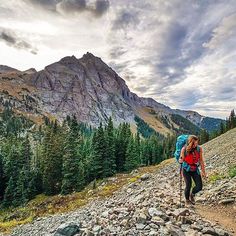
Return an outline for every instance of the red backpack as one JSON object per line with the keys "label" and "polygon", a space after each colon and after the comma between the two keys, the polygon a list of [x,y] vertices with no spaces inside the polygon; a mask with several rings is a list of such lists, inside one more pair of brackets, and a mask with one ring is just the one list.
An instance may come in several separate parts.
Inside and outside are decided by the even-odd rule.
{"label": "red backpack", "polygon": [[186,150],[186,146],[185,149],[185,153],[184,162],[185,162],[190,166],[190,170],[193,171],[195,171],[197,168],[199,164],[200,156],[200,148],[198,145],[195,149],[188,153]]}

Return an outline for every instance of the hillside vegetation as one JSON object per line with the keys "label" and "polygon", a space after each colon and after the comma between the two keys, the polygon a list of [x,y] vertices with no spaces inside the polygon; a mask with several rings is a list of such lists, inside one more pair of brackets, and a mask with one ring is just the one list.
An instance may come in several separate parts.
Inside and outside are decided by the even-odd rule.
{"label": "hillside vegetation", "polygon": [[[99,183],[97,186],[92,186],[86,191],[90,196],[86,202],[82,202],[82,208],[72,210],[72,212],[64,213],[62,208],[61,214],[36,219],[31,223],[14,229],[12,235],[22,236],[35,235],[54,235],[56,232],[77,226],[77,233],[80,235],[98,235],[106,233],[124,235],[217,235],[221,236],[226,235],[234,235],[235,227],[235,215],[231,209],[235,208],[236,177],[233,170],[236,166],[236,162],[235,158],[236,152],[235,146],[236,142],[236,129],[233,129],[203,145],[205,159],[207,172],[209,176],[208,180],[204,182],[204,189],[197,197],[197,203],[196,208],[179,208],[179,168],[173,159],[167,160],[157,166],[149,167],[135,171],[126,177],[118,175],[107,179],[107,185]],[[216,222],[211,218],[212,222],[207,218],[201,214],[203,205],[212,206],[212,210],[224,206],[222,214],[227,222],[233,222],[226,225],[225,222],[220,221]],[[52,200],[48,202],[51,210],[57,209],[55,202],[67,206],[68,202],[63,198],[56,197],[57,201]],[[71,206],[80,207],[79,200],[78,195],[69,195],[68,200],[72,201]],[[97,196],[103,196],[96,200],[92,197],[95,192]],[[45,202],[47,207],[47,198],[40,203]],[[207,212],[212,212],[210,207]],[[226,215],[228,210],[231,215]],[[216,174],[220,176],[215,178]]]}

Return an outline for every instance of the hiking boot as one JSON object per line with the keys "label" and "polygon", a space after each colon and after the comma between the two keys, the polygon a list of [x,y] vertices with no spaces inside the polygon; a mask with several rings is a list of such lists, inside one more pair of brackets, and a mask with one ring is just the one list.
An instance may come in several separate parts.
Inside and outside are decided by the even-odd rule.
{"label": "hiking boot", "polygon": [[190,196],[190,201],[193,203],[191,204],[195,204],[195,201],[194,194],[191,193]]}
{"label": "hiking boot", "polygon": [[188,207],[189,206],[193,206],[194,204],[192,201],[188,200],[185,201],[185,206]]}

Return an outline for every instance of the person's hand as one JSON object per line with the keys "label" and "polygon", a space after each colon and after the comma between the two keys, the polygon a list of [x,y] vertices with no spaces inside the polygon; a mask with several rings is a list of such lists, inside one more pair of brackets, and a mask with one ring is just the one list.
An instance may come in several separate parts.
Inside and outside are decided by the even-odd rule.
{"label": "person's hand", "polygon": [[180,164],[184,163],[183,162],[182,158],[180,158],[179,161]]}
{"label": "person's hand", "polygon": [[207,179],[207,174],[204,172],[202,172],[201,175],[204,179]]}

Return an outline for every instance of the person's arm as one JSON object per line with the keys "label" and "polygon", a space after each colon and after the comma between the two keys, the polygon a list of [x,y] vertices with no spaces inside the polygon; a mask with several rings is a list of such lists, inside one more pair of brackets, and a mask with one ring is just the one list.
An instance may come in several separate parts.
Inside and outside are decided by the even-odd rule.
{"label": "person's arm", "polygon": [[184,146],[181,150],[180,158],[179,159],[179,163],[182,164],[184,160],[184,156],[186,156],[184,154],[185,150]]}
{"label": "person's arm", "polygon": [[203,178],[204,177],[207,177],[205,169],[205,165],[203,157],[203,150],[201,146],[200,148],[200,160],[199,160],[202,173]]}

